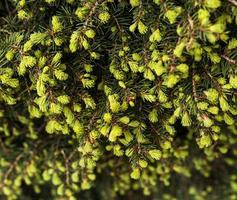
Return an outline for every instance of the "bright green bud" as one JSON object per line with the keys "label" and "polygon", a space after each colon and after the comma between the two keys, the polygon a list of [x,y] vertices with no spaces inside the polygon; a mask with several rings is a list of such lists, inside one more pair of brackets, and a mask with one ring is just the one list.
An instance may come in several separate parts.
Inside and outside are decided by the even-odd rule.
{"label": "bright green bud", "polygon": [[216,42],[218,38],[217,37],[214,33],[207,33],[206,36],[209,42],[213,44],[215,44],[215,42]]}
{"label": "bright green bud", "polygon": [[181,57],[181,56],[186,45],[186,42],[185,41],[181,41],[175,48],[173,53],[174,53],[175,56],[180,57]]}
{"label": "bright green bud", "polygon": [[119,81],[118,83],[120,87],[125,89],[126,87],[125,83],[123,81]]}
{"label": "bright green bud", "polygon": [[164,82],[163,81],[163,85],[167,86],[168,88],[172,88],[178,83],[180,79],[178,75],[173,74],[169,74],[166,78]]}
{"label": "bright green bud", "polygon": [[161,142],[161,147],[166,150],[171,148],[171,142],[167,140],[165,141],[162,143]]}
{"label": "bright green bud", "polygon": [[186,64],[181,64],[177,66],[176,69],[180,72],[184,74],[188,74],[189,70],[189,66]]}
{"label": "bright green bud", "polygon": [[174,127],[167,124],[165,126],[166,131],[171,135],[174,135],[175,131]]}
{"label": "bright green bud", "polygon": [[209,27],[209,30],[214,33],[219,33],[219,34],[224,32],[226,27],[225,24],[221,23],[217,23]]}
{"label": "bright green bud", "polygon": [[23,7],[26,5],[26,0],[20,0],[19,3],[20,6]]}
{"label": "bright green bud", "polygon": [[158,114],[156,109],[151,109],[153,110],[149,113],[149,117],[148,115],[150,121],[153,123],[159,122],[158,121]]}
{"label": "bright green bud", "polygon": [[160,160],[160,159],[162,155],[161,151],[156,149],[152,150],[149,150],[148,152],[150,156],[156,160]]}
{"label": "bright green bud", "polygon": [[90,48],[90,44],[89,43],[86,39],[82,39],[82,43],[81,43],[85,50],[89,49]]}
{"label": "bright green bud", "polygon": [[230,85],[234,88],[237,89],[237,75],[231,75],[229,81]]}
{"label": "bright green bud", "polygon": [[224,119],[225,123],[229,125],[233,125],[235,122],[235,121],[231,116],[226,113],[224,113]]}
{"label": "bright green bud", "polygon": [[14,57],[15,52],[13,50],[9,50],[6,54],[5,56],[8,61],[11,61]]}
{"label": "bright green bud", "polygon": [[74,120],[76,121],[74,122],[72,127],[74,132],[78,135],[79,135],[83,134],[84,130],[83,124],[78,120]]}
{"label": "bright green bud", "polygon": [[207,111],[211,113],[212,114],[217,115],[219,111],[219,108],[215,106],[211,107],[209,107]]}
{"label": "bright green bud", "polygon": [[203,117],[203,125],[206,127],[211,127],[212,126],[214,122],[208,117],[205,115]]}
{"label": "bright green bud", "polygon": [[52,65],[56,64],[60,62],[62,57],[62,53],[61,52],[57,52],[52,59],[51,63]]}
{"label": "bright green bud", "polygon": [[145,34],[147,32],[148,28],[142,21],[139,21],[138,24],[138,30],[140,34]]}
{"label": "bright green bud", "polygon": [[68,104],[70,101],[70,97],[67,95],[62,95],[58,97],[57,98],[58,102],[62,103],[63,104]]}
{"label": "bright green bud", "polygon": [[114,142],[118,139],[116,138],[122,135],[122,128],[120,126],[116,125],[115,125],[113,126],[112,127],[112,128],[110,132],[109,139],[109,141]]}
{"label": "bright green bud", "polygon": [[[214,131],[215,133],[219,133],[221,130],[219,126],[213,126],[211,127],[212,131]],[[213,137],[213,139],[214,139],[214,138]]]}
{"label": "bright green bud", "polygon": [[53,185],[60,185],[62,182],[60,178],[57,173],[54,173],[52,177],[52,181]]}
{"label": "bright green bud", "polygon": [[80,104],[74,104],[73,107],[73,111],[78,112],[78,113],[81,112],[82,109]]}
{"label": "bright green bud", "polygon": [[166,72],[166,68],[163,66],[162,61],[158,61],[158,63],[155,63],[154,66],[151,67],[155,72],[157,76],[160,76]]}
{"label": "bright green bud", "polygon": [[131,174],[130,175],[132,179],[138,180],[140,177],[141,176],[139,168],[134,168]]}
{"label": "bright green bud", "polygon": [[52,28],[55,33],[62,31],[63,27],[62,22],[61,24],[60,20],[58,16],[53,16],[52,19]]}
{"label": "bright green bud", "polygon": [[43,96],[46,92],[46,88],[44,83],[42,79],[43,78],[39,78],[36,84],[36,87],[37,93],[39,96]]}
{"label": "bright green bud", "polygon": [[21,62],[18,68],[18,74],[20,75],[24,75],[26,73],[26,69],[29,68],[33,67],[36,63],[36,59],[34,57],[30,56],[23,56],[21,60]]}
{"label": "bright green bud", "polygon": [[204,3],[204,4],[206,7],[215,9],[221,6],[221,1],[219,0],[205,0]]}
{"label": "bright green bud", "polygon": [[158,98],[161,103],[164,103],[168,101],[168,99],[165,93],[161,90],[159,90],[158,93]]}
{"label": "bright green bud", "polygon": [[147,161],[143,160],[140,159],[138,162],[138,163],[142,168],[146,168],[148,165]]}
{"label": "bright green bud", "polygon": [[104,121],[107,123],[111,123],[112,117],[113,116],[109,113],[105,113],[103,117]]}
{"label": "bright green bud", "polygon": [[26,20],[30,18],[31,16],[32,15],[23,10],[19,10],[18,13],[18,18],[22,20]]}
{"label": "bright green bud", "polygon": [[53,3],[57,0],[45,0],[45,2],[47,2],[49,4]]}
{"label": "bright green bud", "polygon": [[100,54],[96,52],[91,52],[90,55],[93,59],[99,59],[100,58]]}
{"label": "bright green bud", "polygon": [[51,102],[49,110],[51,113],[60,114],[62,112],[62,108],[60,104],[52,103]]}
{"label": "bright green bud", "polygon": [[87,190],[91,188],[91,184],[86,180],[83,180],[82,184],[81,182],[81,186],[82,190]]}
{"label": "bright green bud", "polygon": [[177,107],[174,112],[174,116],[177,117],[179,117],[181,113],[181,107]]}
{"label": "bright green bud", "polygon": [[205,94],[208,100],[213,103],[216,102],[217,98],[218,99],[219,94],[217,90],[212,88],[211,88],[206,91],[204,91]]}
{"label": "bright green bud", "polygon": [[144,78],[150,80],[150,81],[154,81],[155,80],[155,76],[154,75],[150,69],[145,69],[144,76]]}
{"label": "bright green bud", "polygon": [[55,77],[59,80],[63,80],[61,81],[66,80],[68,79],[68,74],[59,69],[58,70],[54,70],[54,73]]}
{"label": "bright green bud", "polygon": [[96,34],[94,30],[90,29],[88,29],[85,33],[85,35],[89,38],[93,39],[94,38]]}
{"label": "bright green bud", "polygon": [[197,104],[197,108],[201,110],[207,110],[209,105],[208,103],[204,102],[198,102]]}
{"label": "bright green bud", "polygon": [[109,95],[108,98],[110,104],[110,108],[113,113],[115,113],[119,112],[120,108],[120,106],[119,101],[118,103],[114,95]]}
{"label": "bright green bud", "polygon": [[229,104],[228,103],[224,97],[222,95],[219,99],[220,106],[223,112],[224,111],[228,111],[230,108]]}
{"label": "bright green bud", "polygon": [[136,22],[134,23],[131,25],[130,24],[129,30],[130,32],[134,32],[136,30],[137,24]]}
{"label": "bright green bud", "polygon": [[36,107],[32,105],[30,105],[29,107],[28,105],[28,110],[30,114],[31,117],[34,118],[40,118],[42,116],[42,112]]}
{"label": "bright green bud", "polygon": [[88,7],[84,6],[86,7],[78,7],[75,13],[80,20],[83,20],[89,12],[89,11]]}
{"label": "bright green bud", "polygon": [[61,126],[60,125],[56,120],[49,120],[51,121],[47,121],[49,122],[47,123],[45,128],[46,132],[50,134],[54,133],[58,130],[59,130]]}
{"label": "bright green bud", "polygon": [[51,176],[49,172],[49,170],[44,170],[43,175],[42,173],[43,180],[48,181],[50,180]]}
{"label": "bright green bud", "polygon": [[71,176],[72,182],[77,183],[79,180],[79,175],[77,171],[73,173],[72,174]]}
{"label": "bright green bud", "polygon": [[141,95],[142,99],[150,102],[155,102],[156,100],[156,96],[155,95],[142,93]]}
{"label": "bright green bud", "polygon": [[128,62],[130,68],[132,72],[136,73],[137,71],[138,73],[138,64],[139,63],[135,62],[129,61],[131,62]]}
{"label": "bright green bud", "polygon": [[154,3],[158,5],[160,5],[160,0],[153,0]]}
{"label": "bright green bud", "polygon": [[125,117],[121,117],[119,120],[120,122],[124,124],[128,124],[130,121],[129,117],[127,116],[123,116]]}
{"label": "bright green bud", "polygon": [[207,25],[209,23],[210,13],[209,14],[208,10],[203,9],[199,9],[198,14],[198,18],[201,24],[203,25]]}
{"label": "bright green bud", "polygon": [[100,13],[98,17],[101,21],[103,23],[107,23],[108,22],[110,18],[110,14],[109,13],[105,11],[105,12]]}
{"label": "bright green bud", "polygon": [[133,60],[136,61],[140,61],[142,59],[140,55],[137,53],[133,53],[132,56]]}
{"label": "bright green bud", "polygon": [[216,53],[213,53],[209,54],[211,61],[216,64],[220,62],[221,61],[221,57]]}
{"label": "bright green bud", "polygon": [[149,38],[150,42],[160,42],[162,38],[161,35],[160,30],[158,29],[154,31]]}
{"label": "bright green bud", "polygon": [[76,51],[78,48],[78,44],[80,36],[80,33],[78,31],[74,31],[71,36],[70,41],[69,48],[71,51],[72,52],[76,52]]}
{"label": "bright green bud", "polygon": [[184,114],[183,114],[181,122],[183,126],[187,127],[190,126],[192,121],[191,120],[190,116],[189,116],[188,112],[184,112]]}
{"label": "bright green bud", "polygon": [[175,7],[175,9],[170,10],[172,9],[170,9],[166,11],[165,16],[166,17],[167,17],[170,23],[170,24],[174,24],[175,23],[177,18],[180,14],[182,12],[182,8],[180,7]]}
{"label": "bright green bud", "polygon": [[110,126],[106,125],[102,127],[101,127],[100,131],[102,135],[107,136],[110,130]]}
{"label": "bright green bud", "polygon": [[136,7],[140,5],[140,0],[130,0],[130,3],[132,7]]}
{"label": "bright green bud", "polygon": [[237,47],[237,39],[236,38],[232,38],[229,42],[228,47],[229,50],[234,49]]}
{"label": "bright green bud", "polygon": [[58,37],[54,37],[54,41],[56,46],[61,46],[63,43],[64,42],[62,38]]}
{"label": "bright green bud", "polygon": [[200,148],[209,147],[212,143],[210,135],[206,134],[203,133],[200,138],[199,141],[199,146]]}
{"label": "bright green bud", "polygon": [[120,145],[115,145],[113,149],[115,155],[118,156],[122,156],[124,154],[123,150],[122,150]]}

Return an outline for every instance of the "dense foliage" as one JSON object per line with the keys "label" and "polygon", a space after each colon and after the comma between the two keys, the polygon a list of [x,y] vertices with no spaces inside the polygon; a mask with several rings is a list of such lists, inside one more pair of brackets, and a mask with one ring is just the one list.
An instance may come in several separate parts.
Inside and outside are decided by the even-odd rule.
{"label": "dense foliage", "polygon": [[0,21],[0,198],[12,200],[17,199],[55,199],[59,200],[94,199],[143,199],[165,200],[192,199],[196,200],[211,199],[237,199],[237,27],[237,0],[78,0],[5,0],[0,3],[1,16]]}

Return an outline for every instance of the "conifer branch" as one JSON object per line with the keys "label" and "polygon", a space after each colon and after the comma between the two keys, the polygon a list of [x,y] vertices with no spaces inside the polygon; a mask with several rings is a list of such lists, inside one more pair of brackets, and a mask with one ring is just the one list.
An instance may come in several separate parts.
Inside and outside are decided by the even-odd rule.
{"label": "conifer branch", "polygon": [[[175,199],[179,190],[179,199],[233,199],[236,192],[237,177],[234,173],[235,169],[237,122],[236,91],[237,87],[236,54],[237,43],[236,34],[236,0],[223,1],[219,0],[149,0],[92,0],[88,1],[62,0],[16,0],[8,1],[4,0],[6,10],[0,24],[0,111],[0,199],[21,199],[33,197],[40,199],[93,199],[95,195],[98,199],[140,199]],[[229,173],[212,176],[216,171],[216,163]],[[215,181],[223,187],[219,190],[208,184]],[[5,1],[10,4],[8,13]],[[180,184],[174,184],[172,180],[178,180]],[[0,11],[4,7],[0,2]],[[221,195],[216,195],[221,190]]]}

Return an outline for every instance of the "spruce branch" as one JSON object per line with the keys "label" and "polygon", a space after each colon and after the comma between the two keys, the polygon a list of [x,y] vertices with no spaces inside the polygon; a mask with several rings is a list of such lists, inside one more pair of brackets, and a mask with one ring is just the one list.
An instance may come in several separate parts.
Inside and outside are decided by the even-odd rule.
{"label": "spruce branch", "polygon": [[[118,1],[104,0],[77,1],[73,0],[17,0],[8,0],[11,13],[4,12],[5,18],[1,18],[0,41],[0,177],[0,199],[22,199],[33,197],[41,199],[95,199],[116,199],[120,198],[129,199],[177,199],[177,190],[181,192],[178,199],[218,199],[217,192],[221,191],[220,199],[233,199],[236,192],[237,178],[235,174],[237,121],[236,99],[237,79],[235,58],[237,45],[236,32],[236,0],[223,1],[219,0],[182,0],[178,1],[166,0],[122,0]],[[215,176],[217,169],[226,169],[228,173]],[[210,185],[215,182],[222,186],[220,190]]]}

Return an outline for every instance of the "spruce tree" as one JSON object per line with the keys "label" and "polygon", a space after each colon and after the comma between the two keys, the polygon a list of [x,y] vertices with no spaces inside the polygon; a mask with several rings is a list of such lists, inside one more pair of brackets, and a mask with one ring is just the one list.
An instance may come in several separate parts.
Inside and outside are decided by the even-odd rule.
{"label": "spruce tree", "polygon": [[5,0],[0,3],[0,199],[13,200],[48,200],[101,200],[133,199],[172,200],[237,199],[237,34],[237,0],[49,0]]}

